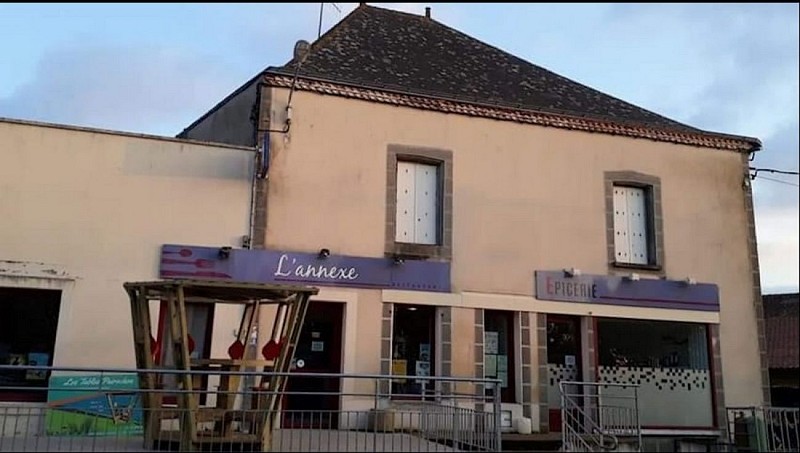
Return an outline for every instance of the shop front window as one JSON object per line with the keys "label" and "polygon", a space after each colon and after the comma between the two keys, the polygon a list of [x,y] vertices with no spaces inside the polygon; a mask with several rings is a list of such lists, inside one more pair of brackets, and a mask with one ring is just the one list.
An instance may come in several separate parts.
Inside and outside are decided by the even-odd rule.
{"label": "shop front window", "polygon": [[[484,314],[484,377],[500,380],[500,392],[501,402],[516,403],[515,394],[514,329],[514,312],[508,311],[486,310]],[[486,390],[487,396],[494,396],[495,389],[490,386]]]}
{"label": "shop front window", "polygon": [[[423,376],[430,376],[434,375],[435,352],[434,342],[435,336],[435,307],[397,304],[395,308],[393,322],[392,361],[392,375]],[[434,392],[434,386],[431,380],[413,379],[392,379],[392,394],[395,396],[422,395]]]}
{"label": "shop front window", "polygon": [[[31,366],[52,366],[53,357],[60,306],[61,291],[19,288],[0,287],[0,362],[4,365]],[[0,401],[20,401],[41,402],[46,401],[49,372],[38,370],[27,370],[23,368],[19,370],[0,370]]]}
{"label": "shop front window", "polygon": [[640,414],[642,426],[656,428],[693,427],[713,427],[712,392],[708,355],[707,328],[705,324],[634,320],[601,319],[597,323],[598,334],[599,376],[600,382],[617,383],[630,383],[638,385]]}

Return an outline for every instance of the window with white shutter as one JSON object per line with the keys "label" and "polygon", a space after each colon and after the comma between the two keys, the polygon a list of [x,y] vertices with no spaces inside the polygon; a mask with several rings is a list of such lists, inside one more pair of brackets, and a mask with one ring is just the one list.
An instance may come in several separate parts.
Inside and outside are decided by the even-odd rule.
{"label": "window with white shutter", "polygon": [[397,161],[397,171],[396,218],[395,222],[396,230],[395,238],[396,242],[434,245],[438,242],[439,203],[438,186],[438,166],[413,162]]}
{"label": "window with white shutter", "polygon": [[614,239],[615,259],[618,263],[641,264],[649,264],[649,240],[648,227],[649,221],[648,216],[647,193],[646,189],[638,187],[614,186],[613,193],[614,215]]}

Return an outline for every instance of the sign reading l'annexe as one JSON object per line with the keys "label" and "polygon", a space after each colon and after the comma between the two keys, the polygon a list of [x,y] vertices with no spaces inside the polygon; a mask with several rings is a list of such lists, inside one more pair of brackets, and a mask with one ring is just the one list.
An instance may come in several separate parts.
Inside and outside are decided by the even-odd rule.
{"label": "sign reading l'annexe", "polygon": [[176,245],[162,245],[160,268],[160,278],[208,279],[260,283],[295,284],[309,284],[313,285],[403,289],[442,292],[450,292],[450,264],[446,262],[418,261],[409,260],[397,265],[392,259],[330,255],[325,258],[311,253],[240,249],[231,250],[227,257],[220,256],[220,248]]}

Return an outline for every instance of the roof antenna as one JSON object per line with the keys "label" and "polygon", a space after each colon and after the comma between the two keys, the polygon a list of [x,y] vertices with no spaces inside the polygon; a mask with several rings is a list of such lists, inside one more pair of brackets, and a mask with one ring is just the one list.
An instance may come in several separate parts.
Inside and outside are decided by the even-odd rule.
{"label": "roof antenna", "polygon": [[320,3],[319,17],[318,30],[318,39],[320,38],[321,34],[322,23],[323,17],[323,13],[324,3]]}
{"label": "roof antenna", "polygon": [[[318,24],[318,40],[321,36],[321,32],[323,21],[323,15],[324,3],[320,3],[319,21]],[[337,5],[336,3],[331,3],[331,7],[332,5],[341,16],[341,10]]]}

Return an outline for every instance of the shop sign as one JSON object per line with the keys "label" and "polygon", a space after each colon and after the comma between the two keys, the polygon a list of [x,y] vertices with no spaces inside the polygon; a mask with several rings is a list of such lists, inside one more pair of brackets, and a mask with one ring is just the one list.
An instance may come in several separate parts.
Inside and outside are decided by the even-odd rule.
{"label": "shop sign", "polygon": [[94,374],[92,375],[75,375],[53,376],[49,380],[45,424],[46,434],[53,436],[134,436],[141,435],[143,431],[143,418],[137,374]]}
{"label": "shop sign", "polygon": [[413,290],[443,292],[450,292],[450,263],[407,259],[399,264],[389,258],[356,257],[331,254],[327,256],[309,253],[268,250],[235,249],[223,251],[219,248],[176,245],[162,245],[160,268],[160,278],[204,279],[277,284],[296,284]]}
{"label": "shop sign", "polygon": [[618,276],[592,275],[581,275],[569,276],[563,271],[535,271],[535,294],[537,299],[544,300],[659,308],[707,311],[719,311],[719,294],[717,284],[689,282],[682,280],[673,280],[646,278],[635,280]]}

